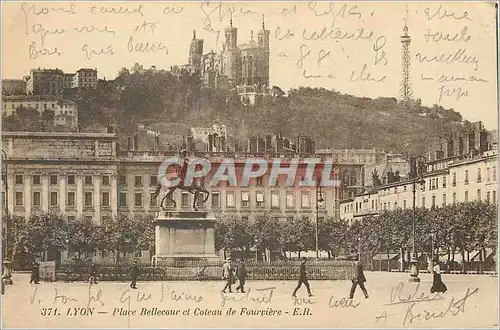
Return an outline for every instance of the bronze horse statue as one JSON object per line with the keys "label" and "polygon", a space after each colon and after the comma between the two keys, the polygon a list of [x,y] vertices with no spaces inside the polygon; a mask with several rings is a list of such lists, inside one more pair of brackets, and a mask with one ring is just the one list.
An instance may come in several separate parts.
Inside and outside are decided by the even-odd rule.
{"label": "bronze horse statue", "polygon": [[[193,181],[192,186],[184,186],[182,182],[179,185],[166,188],[162,186],[160,182],[157,183],[156,189],[152,197],[157,198],[162,191],[163,193],[160,201],[160,205],[163,210],[167,211],[167,205],[165,205],[165,201],[169,201],[173,203],[173,207],[176,208],[176,203],[172,196],[175,190],[179,189],[182,191],[186,191],[194,195],[193,202],[193,209],[198,212],[197,203],[198,199],[201,194],[206,194],[205,198],[203,200],[203,204],[207,201],[210,194],[206,189],[204,185],[204,178],[198,178]],[[180,167],[176,165],[177,178],[179,178],[180,171]]]}

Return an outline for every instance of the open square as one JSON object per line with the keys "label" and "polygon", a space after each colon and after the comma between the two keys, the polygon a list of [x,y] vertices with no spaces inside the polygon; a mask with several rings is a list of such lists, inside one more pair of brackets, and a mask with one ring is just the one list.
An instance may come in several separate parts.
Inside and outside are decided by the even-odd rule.
{"label": "open square", "polygon": [[[151,327],[244,327],[249,324],[253,327],[344,327],[448,327],[479,327],[490,328],[497,327],[498,309],[498,277],[483,275],[444,275],[444,281],[449,288],[448,292],[439,296],[429,294],[431,275],[422,273],[420,284],[407,282],[410,275],[403,273],[366,272],[369,299],[365,299],[358,288],[352,301],[347,299],[351,281],[310,281],[313,297],[308,298],[304,287],[298,290],[297,299],[290,297],[296,281],[250,281],[247,285],[247,293],[220,294],[224,282],[138,282],[138,290],[131,290],[128,283],[104,282],[90,286],[86,283],[42,283],[36,286],[28,284],[29,280],[26,275],[14,275],[14,285],[6,287],[2,312],[5,327],[113,327],[117,328],[128,327],[144,328]],[[59,315],[47,315],[55,312]],[[189,310],[189,315],[182,314]]]}

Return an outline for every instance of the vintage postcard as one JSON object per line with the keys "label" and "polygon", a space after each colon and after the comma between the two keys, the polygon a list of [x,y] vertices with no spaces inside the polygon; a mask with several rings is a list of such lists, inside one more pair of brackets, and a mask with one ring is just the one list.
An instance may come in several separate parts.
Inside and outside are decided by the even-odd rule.
{"label": "vintage postcard", "polygon": [[360,2],[292,1],[86,2],[2,2],[2,88],[1,105],[2,325],[9,328],[498,328],[497,216],[498,194],[498,2]]}

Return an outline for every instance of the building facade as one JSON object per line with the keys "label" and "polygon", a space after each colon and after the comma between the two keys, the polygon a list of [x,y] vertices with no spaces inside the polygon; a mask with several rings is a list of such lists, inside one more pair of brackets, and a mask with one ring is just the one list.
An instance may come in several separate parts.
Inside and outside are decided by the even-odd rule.
{"label": "building facade", "polygon": [[65,73],[61,70],[57,68],[55,69],[42,69],[39,68],[35,69],[31,69],[29,77],[26,82],[26,93],[29,95],[61,95],[64,90],[69,88],[86,89],[93,89],[97,88],[97,69],[92,69],[84,68],[80,69],[75,73]]}
{"label": "building facade", "polygon": [[[478,201],[486,201],[497,204],[498,175],[497,171],[498,157],[498,150],[489,150],[475,156],[449,158],[432,161],[427,164],[427,170],[423,177],[425,184],[417,184],[415,203],[415,207],[436,207],[463,202]],[[368,215],[377,215],[380,211],[401,208],[413,208],[413,183],[407,179],[403,181],[383,185],[366,192],[340,202],[340,217],[351,222],[356,219],[360,219]]]}
{"label": "building facade", "polygon": [[72,75],[71,88],[84,89],[96,89],[98,80],[97,75],[97,69],[82,68],[78,70]]}
{"label": "building facade", "polygon": [[13,114],[17,109],[22,107],[34,109],[39,112],[40,116],[45,110],[54,111],[54,124],[63,126],[76,131],[78,127],[78,110],[77,105],[75,102],[68,100],[62,100],[55,96],[49,95],[19,95],[15,96],[3,96],[3,114],[4,118]]}
{"label": "building facade", "polygon": [[3,79],[2,82],[2,95],[26,95],[26,80],[24,79]]}
{"label": "building facade", "polygon": [[370,149],[336,149],[331,148],[327,149],[318,149],[317,152],[318,154],[327,155],[331,156],[335,161],[341,163],[364,164],[374,164],[379,163],[385,161],[387,157],[387,153],[385,151],[374,148]]}
{"label": "building facade", "polygon": [[55,69],[30,69],[30,77],[26,83],[26,88],[27,94],[32,95],[60,95],[64,88],[64,75],[63,71],[57,68]]}
{"label": "building facade", "polygon": [[[6,178],[8,189],[6,194],[4,181],[2,185],[2,200],[10,214],[28,218],[33,214],[44,212],[58,212],[72,219],[87,217],[99,225],[116,218],[121,214],[136,215],[154,215],[160,210],[159,201],[152,197],[156,188],[159,166],[167,157],[178,156],[177,152],[127,150],[119,151],[116,135],[112,133],[94,133],[2,132],[3,149],[6,154],[7,174]],[[200,201],[199,207],[217,213],[233,214],[252,220],[257,216],[267,214],[284,220],[289,217],[306,216],[313,222],[316,217],[316,187],[286,186],[286,176],[279,176],[274,184],[269,182],[273,158],[268,158],[268,171],[260,177],[252,179],[248,186],[231,186],[222,181],[215,186],[205,185],[212,195],[203,206]],[[353,195],[355,191],[351,191],[346,181],[340,187],[323,187],[321,196],[325,201],[318,204],[320,216],[339,217],[339,201],[349,194]],[[207,183],[219,165],[230,157],[234,160],[236,174],[239,182],[246,161],[252,155],[244,155],[202,152],[194,156],[210,159],[212,170],[206,178]],[[354,175],[360,180],[360,165],[334,165],[330,179],[345,180],[357,180],[348,175]],[[306,168],[298,156],[288,156],[280,158],[283,168],[298,161],[298,169],[294,179],[296,184],[304,179]],[[174,195],[178,210],[189,210],[192,206],[192,195],[177,190]],[[319,177],[321,170],[318,166],[314,177]],[[143,251],[142,257],[149,261],[149,255]]]}

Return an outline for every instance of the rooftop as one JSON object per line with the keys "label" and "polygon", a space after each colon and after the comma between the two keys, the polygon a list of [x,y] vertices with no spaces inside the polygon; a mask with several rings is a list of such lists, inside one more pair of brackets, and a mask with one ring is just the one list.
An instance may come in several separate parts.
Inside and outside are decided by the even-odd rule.
{"label": "rooftop", "polygon": [[57,68],[55,69],[50,69],[42,68],[44,69],[38,68],[36,69],[31,69],[30,72],[35,72],[52,73],[63,74],[63,72],[62,70]]}
{"label": "rooftop", "polygon": [[86,133],[64,132],[15,132],[3,131],[1,136],[6,138],[13,137],[36,138],[116,138],[116,133]]}
{"label": "rooftop", "polygon": [[6,101],[49,101],[56,102],[54,101],[62,102],[68,104],[76,104],[75,102],[68,100],[62,100],[58,97],[53,95],[14,95],[12,96],[3,96],[3,100]]}
{"label": "rooftop", "polygon": [[13,95],[11,96],[4,96],[3,99],[6,100],[13,100],[11,101],[18,100],[26,100],[26,101],[30,100],[34,101],[38,100],[43,101],[56,101],[60,99],[57,96],[53,95]]}

